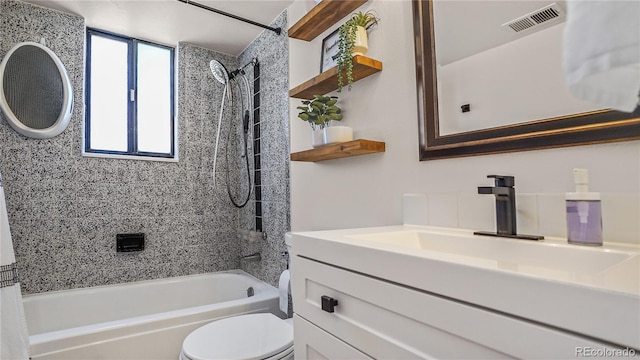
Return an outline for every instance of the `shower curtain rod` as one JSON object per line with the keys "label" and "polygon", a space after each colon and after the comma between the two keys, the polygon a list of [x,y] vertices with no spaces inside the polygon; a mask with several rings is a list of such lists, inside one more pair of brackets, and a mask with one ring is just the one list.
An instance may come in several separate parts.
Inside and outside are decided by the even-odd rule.
{"label": "shower curtain rod", "polygon": [[180,2],[194,6],[225,16],[247,23],[273,31],[277,34],[280,35],[282,31],[281,27],[276,28],[265,25],[242,17],[229,13],[195,2],[188,0],[177,0]]}

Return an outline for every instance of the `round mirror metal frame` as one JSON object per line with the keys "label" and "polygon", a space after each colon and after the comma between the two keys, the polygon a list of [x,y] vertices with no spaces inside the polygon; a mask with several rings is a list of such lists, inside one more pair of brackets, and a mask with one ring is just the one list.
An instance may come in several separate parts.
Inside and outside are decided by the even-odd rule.
{"label": "round mirror metal frame", "polygon": [[[0,108],[6,117],[9,124],[19,133],[27,137],[42,139],[51,138],[60,134],[66,129],[70,120],[73,104],[73,92],[68,74],[63,64],[57,55],[49,48],[41,44],[34,42],[23,42],[17,44],[9,50],[0,64]],[[44,51],[51,59],[55,63],[62,81],[62,103],[61,110],[55,122],[49,127],[42,129],[31,128],[20,121],[10,107],[5,94],[3,81],[5,77],[6,66],[9,60],[14,53],[23,46],[34,46]]]}

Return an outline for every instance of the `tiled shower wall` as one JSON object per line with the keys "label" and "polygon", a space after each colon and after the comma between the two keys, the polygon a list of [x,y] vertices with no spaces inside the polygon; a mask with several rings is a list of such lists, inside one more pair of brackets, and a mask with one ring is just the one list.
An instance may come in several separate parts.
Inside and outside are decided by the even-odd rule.
{"label": "tiled shower wall", "polygon": [[[286,249],[284,243],[284,233],[290,230],[289,159],[288,66],[287,12],[283,12],[270,26],[275,27],[283,27],[281,36],[265,29],[238,57],[241,66],[256,58],[260,64],[259,112],[260,116],[259,130],[260,147],[258,152],[260,156],[260,182],[258,186],[261,196],[263,230],[266,234],[266,240],[252,243],[246,241],[242,243],[242,255],[261,252],[262,262],[241,262],[242,269],[275,286],[282,271],[286,269],[286,258],[281,255]],[[240,212],[240,228],[255,230],[255,203],[250,203]],[[254,80],[253,67],[246,69],[250,80]]]}
{"label": "tiled shower wall", "polygon": [[[61,58],[71,77],[76,105],[68,129],[54,139],[42,140],[28,139],[18,134],[0,117],[0,170],[3,175],[11,228],[23,292],[30,293],[124,282],[239,268],[240,244],[235,237],[241,213],[229,204],[222,186],[214,193],[211,173],[217,117],[223,88],[209,73],[209,60],[218,59],[230,69],[237,68],[239,61],[234,57],[182,43],[177,48],[179,162],[142,161],[83,157],[81,153],[82,145],[84,89],[84,20],[79,17],[11,0],[0,0],[0,58],[18,41],[44,41]],[[268,241],[263,244],[263,262],[252,273],[272,283],[284,264],[278,255],[283,246],[282,235],[289,225],[287,143],[286,66],[286,37],[278,49],[270,49],[275,43],[264,34],[240,57],[240,64],[257,55],[262,64],[264,80],[263,97],[263,128],[268,139],[261,152],[277,151],[275,156],[264,156],[265,180],[265,216]],[[115,235],[123,232],[145,232],[147,249],[138,253],[115,253]],[[248,207],[241,214],[253,217]],[[284,15],[277,20],[286,23]],[[219,164],[220,174],[225,164]]]}

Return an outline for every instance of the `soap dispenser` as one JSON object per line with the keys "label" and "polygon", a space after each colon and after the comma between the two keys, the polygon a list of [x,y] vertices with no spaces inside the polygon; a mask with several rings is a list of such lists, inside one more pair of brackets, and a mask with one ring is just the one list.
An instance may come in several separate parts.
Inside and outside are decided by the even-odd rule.
{"label": "soap dispenser", "polygon": [[568,242],[572,244],[600,246],[603,244],[602,235],[601,201],[599,193],[591,192],[588,191],[588,169],[574,169],[575,192],[566,194],[566,207],[567,229]]}

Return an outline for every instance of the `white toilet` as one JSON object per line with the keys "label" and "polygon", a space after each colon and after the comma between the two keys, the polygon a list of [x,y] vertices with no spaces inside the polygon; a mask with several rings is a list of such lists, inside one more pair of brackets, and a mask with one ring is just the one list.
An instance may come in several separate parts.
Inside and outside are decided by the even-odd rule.
{"label": "white toilet", "polygon": [[184,339],[180,360],[206,360],[223,359],[246,360],[288,360],[293,359],[293,327],[290,319],[284,321],[271,313],[261,313],[236,316],[212,322],[195,330]]}
{"label": "white toilet", "polygon": [[[293,350],[293,324],[292,319],[283,320],[270,313],[260,313],[236,316],[218,320],[194,330],[185,338],[179,360],[209,360],[222,359],[245,360],[290,360],[294,359]],[[286,249],[290,251],[290,234],[286,233],[285,237]]]}

